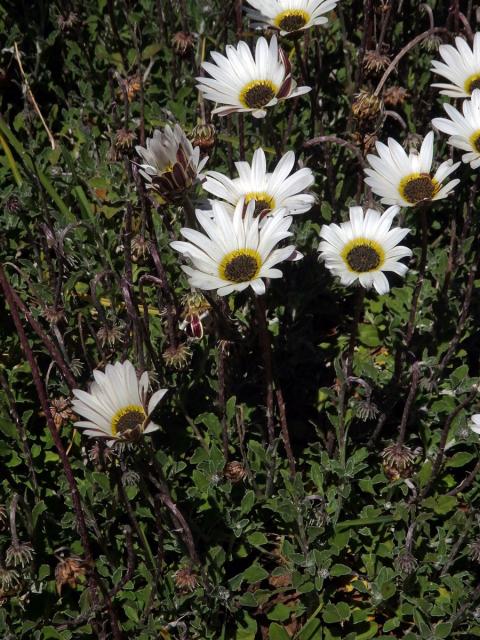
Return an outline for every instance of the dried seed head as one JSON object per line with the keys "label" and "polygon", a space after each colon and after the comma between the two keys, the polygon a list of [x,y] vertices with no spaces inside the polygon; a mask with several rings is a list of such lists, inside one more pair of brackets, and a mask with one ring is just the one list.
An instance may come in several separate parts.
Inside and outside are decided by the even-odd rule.
{"label": "dried seed head", "polygon": [[146,237],[140,234],[136,234],[133,238],[131,242],[131,247],[132,259],[135,263],[141,259],[144,259],[150,253],[151,243]]}
{"label": "dried seed head", "polygon": [[194,147],[199,146],[202,152],[206,151],[214,146],[216,141],[216,129],[213,124],[209,124],[202,123],[195,126],[190,136],[190,139]]}
{"label": "dried seed head", "polygon": [[79,578],[85,575],[86,570],[80,558],[70,557],[59,561],[55,569],[55,575],[57,591],[60,596],[61,594],[62,587],[67,584],[73,589],[77,586]]}
{"label": "dried seed head", "polygon": [[73,374],[76,377],[80,376],[81,373],[84,367],[84,363],[78,358],[72,358],[70,362],[70,367]]}
{"label": "dried seed head", "polygon": [[442,39],[437,35],[433,34],[425,39],[422,43],[422,46],[427,52],[432,53],[438,51],[439,47],[442,43]]}
{"label": "dried seed head", "polygon": [[367,50],[364,55],[363,65],[366,71],[372,73],[378,73],[385,70],[389,65],[391,61],[389,56],[383,54],[374,50]]}
{"label": "dried seed head", "polygon": [[6,506],[2,504],[0,504],[0,530],[6,529],[6,525],[8,521],[8,512]]}
{"label": "dried seed head", "polygon": [[211,305],[207,300],[204,295],[199,292],[192,292],[183,296],[181,301],[183,306],[182,317],[192,314],[202,315],[203,313],[207,312],[211,309]]}
{"label": "dried seed head", "polygon": [[247,473],[245,468],[241,462],[235,461],[227,462],[223,470],[223,474],[225,478],[233,483],[236,483],[241,481],[246,477]]}
{"label": "dried seed head", "polygon": [[383,100],[385,105],[391,107],[396,107],[404,103],[406,99],[409,95],[407,90],[405,88],[398,86],[393,86],[386,88],[383,94]]}
{"label": "dried seed head", "polygon": [[363,129],[366,128],[373,131],[378,125],[383,114],[383,102],[379,97],[367,91],[362,90],[356,97],[352,105],[352,113]]}
{"label": "dried seed head", "polygon": [[122,328],[118,325],[103,325],[97,332],[97,336],[101,343],[103,348],[107,344],[111,347],[115,346],[116,342],[123,342],[123,333]]}
{"label": "dried seed head", "polygon": [[10,195],[7,199],[5,206],[7,212],[14,214],[14,213],[18,213],[21,209],[21,204],[19,198],[15,195]]}
{"label": "dried seed head", "polygon": [[411,552],[406,549],[402,549],[397,556],[394,562],[396,569],[400,572],[408,576],[414,572],[418,565],[417,561],[411,553]]}
{"label": "dried seed head", "polygon": [[121,128],[116,132],[115,137],[115,146],[120,149],[128,149],[133,147],[133,144],[136,138],[136,134],[132,131],[130,131],[124,128]]}
{"label": "dried seed head", "polygon": [[66,16],[60,15],[58,16],[57,21],[58,26],[61,31],[66,32],[74,28],[80,21],[78,15],[74,12],[69,12]]}
{"label": "dried seed head", "polygon": [[181,369],[188,365],[191,359],[192,353],[187,344],[183,343],[176,346],[171,346],[166,349],[162,355],[164,360],[167,365],[177,369]]}
{"label": "dried seed head", "polygon": [[126,470],[122,475],[122,484],[125,486],[137,486],[140,480],[140,475],[136,472],[133,470]]}
{"label": "dried seed head", "polygon": [[127,94],[127,98],[129,102],[133,102],[132,101],[136,95],[140,91],[141,85],[141,80],[138,75],[134,75],[128,77],[124,82],[125,89]]}
{"label": "dried seed head", "polygon": [[76,419],[76,416],[72,410],[70,405],[70,401],[62,396],[51,401],[50,406],[50,411],[56,427],[58,429],[62,427],[66,422],[73,421]]}
{"label": "dried seed head", "polygon": [[7,549],[5,558],[6,560],[6,565],[16,567],[19,565],[23,568],[32,562],[34,553],[32,545],[28,542],[15,542]]}
{"label": "dried seed head", "polygon": [[190,568],[186,567],[187,568],[179,569],[173,576],[175,585],[178,590],[183,593],[187,593],[191,592],[195,590],[199,583],[199,579],[197,574]]}
{"label": "dried seed head", "polygon": [[9,591],[16,587],[20,585],[20,580],[19,575],[17,571],[0,566],[0,591]]}
{"label": "dried seed head", "polygon": [[42,313],[44,318],[51,324],[57,324],[65,319],[65,314],[63,309],[52,306],[53,307],[45,307]]}
{"label": "dried seed head", "polygon": [[355,408],[355,412],[358,417],[363,421],[367,421],[374,418],[378,415],[379,411],[378,407],[369,399],[367,400],[362,400],[358,402]]}
{"label": "dried seed head", "polygon": [[408,478],[413,474],[415,457],[413,451],[408,447],[401,444],[395,443],[385,448],[382,454],[384,471],[388,478],[393,481],[403,478]]}
{"label": "dried seed head", "polygon": [[104,442],[97,441],[93,443],[93,444],[88,453],[89,458],[97,467],[102,468],[115,457],[115,452],[113,448],[107,446]]}
{"label": "dried seed head", "polygon": [[195,38],[193,34],[181,31],[174,34],[171,41],[172,46],[176,54],[180,56],[185,56],[192,51],[195,43]]}
{"label": "dried seed head", "polygon": [[470,555],[473,560],[478,563],[480,563],[480,537],[473,542],[469,545]]}

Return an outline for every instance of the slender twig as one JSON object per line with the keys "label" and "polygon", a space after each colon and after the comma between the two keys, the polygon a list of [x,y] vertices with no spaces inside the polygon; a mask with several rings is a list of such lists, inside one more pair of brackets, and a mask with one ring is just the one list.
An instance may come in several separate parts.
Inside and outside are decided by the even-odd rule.
{"label": "slender twig", "polygon": [[450,413],[445,422],[441,433],[438,452],[433,464],[429,480],[420,494],[418,499],[423,500],[429,493],[437,477],[442,465],[444,458],[444,454],[451,426],[453,421],[462,410],[472,402],[478,391],[476,386],[467,397]]}
{"label": "slender twig", "polygon": [[326,143],[335,143],[339,145],[347,148],[352,151],[355,155],[359,163],[363,167],[367,166],[366,165],[365,161],[360,151],[357,146],[352,143],[337,136],[333,135],[327,135],[323,136],[319,136],[309,140],[304,143],[303,148],[307,150]]}
{"label": "slender twig", "polygon": [[18,311],[13,293],[2,266],[0,263],[0,284],[2,288],[24,352],[30,367],[34,383],[41,407],[45,416],[49,430],[59,455],[70,490],[78,528],[88,565],[92,568],[92,578],[94,582],[101,590],[104,596],[104,601],[109,613],[112,630],[115,640],[122,640],[122,636],[117,618],[110,599],[107,594],[100,579],[95,570],[93,555],[79,491],[68,456],[63,445],[60,435],[54,424],[41,374],[35,357],[27,339]]}
{"label": "slender twig", "polygon": [[9,411],[16,425],[24,453],[25,461],[29,470],[29,472],[33,488],[35,494],[38,495],[38,483],[32,456],[26,432],[25,426],[18,412],[16,402],[7,380],[3,372],[0,369],[0,385],[3,389],[9,406]]}
{"label": "slender twig", "polygon": [[24,84],[25,92],[35,111],[39,117],[44,128],[46,132],[52,149],[56,148],[55,140],[42,114],[33,94],[28,80],[26,76],[22,65],[21,58],[17,43],[15,40],[14,45],[15,57],[17,62],[22,80]]}
{"label": "slender twig", "polygon": [[295,476],[296,472],[295,458],[293,452],[291,444],[286,414],[286,410],[282,392],[281,389],[276,389],[276,395],[277,403],[279,410],[281,432],[287,456],[289,462],[290,472],[293,478]]}
{"label": "slender twig", "polygon": [[405,440],[406,430],[411,409],[415,399],[420,377],[420,367],[418,362],[416,362],[412,365],[411,378],[411,383],[409,393],[406,400],[399,429],[399,433],[397,441],[397,445],[403,445]]}
{"label": "slender twig", "polygon": [[463,492],[470,487],[480,471],[480,459],[476,464],[474,468],[464,479],[459,485],[453,489],[449,491],[447,495],[455,496],[459,493]]}
{"label": "slender twig", "polygon": [[406,45],[402,49],[395,57],[385,71],[375,90],[374,95],[378,96],[380,93],[385,83],[392,72],[396,67],[401,59],[412,49],[427,38],[437,33],[445,33],[448,31],[446,28],[436,27],[420,34],[413,39]]}
{"label": "slender twig", "polygon": [[274,385],[273,378],[273,371],[271,345],[271,341],[266,318],[266,307],[264,297],[255,295],[255,303],[257,315],[257,322],[259,333],[259,340],[264,366],[266,400],[267,418],[267,434],[270,447],[273,447],[275,437],[274,430],[274,400],[273,389]]}

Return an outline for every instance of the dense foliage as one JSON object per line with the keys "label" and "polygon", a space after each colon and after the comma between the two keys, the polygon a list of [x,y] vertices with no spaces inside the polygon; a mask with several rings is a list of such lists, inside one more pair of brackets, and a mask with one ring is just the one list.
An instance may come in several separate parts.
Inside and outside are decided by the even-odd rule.
{"label": "dense foliage", "polygon": [[[425,207],[402,209],[400,223],[412,230],[406,243],[414,250],[406,277],[389,276],[391,291],[385,295],[341,285],[317,258],[321,224],[346,220],[349,204],[371,205],[375,200],[363,180],[363,167],[376,139],[393,138],[417,148],[443,107],[430,67],[440,44],[459,34],[471,39],[480,9],[476,2],[393,0],[341,0],[326,25],[281,41],[299,83],[313,87],[309,94],[280,103],[262,120],[237,115],[209,118],[212,104],[201,99],[195,86],[201,62],[230,43],[257,39],[239,0],[68,0],[0,1],[1,49],[0,257],[3,293],[0,297],[0,635],[4,640],[110,638],[332,640],[473,638],[480,635],[478,436],[468,428],[479,380],[478,182],[476,172],[464,163],[455,173],[461,180],[453,196]],[[198,183],[185,201],[167,202],[145,190],[135,150],[157,128],[177,122],[209,151],[206,169],[234,175],[234,163],[263,146],[272,165],[289,149],[314,172],[315,207],[294,219],[294,243],[305,258],[283,267],[284,278],[271,281],[263,298],[246,291],[225,297],[192,297],[178,254],[168,246],[208,195]],[[151,377],[152,387],[169,389],[154,416],[161,429],[136,443],[111,447],[76,430],[68,401],[73,387],[87,389],[94,369],[128,358]],[[436,134],[435,162],[461,156]],[[428,244],[422,265],[421,216]],[[213,121],[216,131],[194,127]]]}

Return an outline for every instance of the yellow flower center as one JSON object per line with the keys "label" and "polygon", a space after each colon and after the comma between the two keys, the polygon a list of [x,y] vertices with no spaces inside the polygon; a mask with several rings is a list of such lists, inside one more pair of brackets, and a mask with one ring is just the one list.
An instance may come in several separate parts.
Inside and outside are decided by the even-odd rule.
{"label": "yellow flower center", "polygon": [[245,195],[245,204],[248,204],[251,200],[255,200],[255,204],[254,217],[260,216],[263,217],[270,211],[275,208],[275,202],[274,198],[265,192],[250,192]]}
{"label": "yellow flower center", "polygon": [[286,10],[280,13],[276,16],[274,21],[276,26],[283,31],[289,32],[293,32],[298,30],[305,26],[310,19],[310,14],[303,10],[297,9],[289,9],[291,10]]}
{"label": "yellow flower center", "polygon": [[474,151],[480,153],[480,130],[475,131],[470,137],[470,142]]}
{"label": "yellow flower center", "polygon": [[357,273],[364,273],[379,270],[385,261],[385,252],[382,246],[376,241],[365,238],[355,238],[347,243],[340,254],[350,272]]}
{"label": "yellow flower center", "polygon": [[112,435],[116,436],[118,434],[123,435],[142,426],[144,421],[147,416],[143,407],[139,405],[127,405],[116,412],[111,421]]}
{"label": "yellow flower center", "polygon": [[410,204],[416,204],[420,202],[431,200],[438,192],[440,188],[439,182],[426,173],[413,173],[401,179],[398,189],[401,196]]}
{"label": "yellow flower center", "polygon": [[250,82],[241,90],[239,98],[242,105],[247,108],[254,109],[264,108],[277,94],[279,89],[271,80],[255,80]]}
{"label": "yellow flower center", "polygon": [[468,77],[464,84],[465,91],[470,94],[476,89],[480,89],[480,73],[476,73]]}
{"label": "yellow flower center", "polygon": [[227,281],[235,283],[239,283],[251,281],[257,277],[262,264],[261,255],[255,250],[246,248],[231,251],[225,255],[219,266],[219,277]]}

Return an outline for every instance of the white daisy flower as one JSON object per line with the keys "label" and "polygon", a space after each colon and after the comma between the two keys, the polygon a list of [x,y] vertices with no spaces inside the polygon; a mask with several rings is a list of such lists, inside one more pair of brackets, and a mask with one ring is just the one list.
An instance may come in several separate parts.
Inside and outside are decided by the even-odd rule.
{"label": "white daisy flower", "polygon": [[480,89],[473,90],[471,100],[464,100],[462,104],[463,115],[455,108],[451,105],[446,103],[443,106],[450,119],[444,118],[436,118],[432,120],[433,126],[450,136],[448,140],[449,144],[466,152],[462,156],[463,163],[469,163],[473,169],[477,169],[480,165]]}
{"label": "white daisy flower", "polygon": [[475,414],[471,416],[471,420],[470,427],[473,432],[477,434],[480,434],[480,414]]}
{"label": "white daisy flower", "polygon": [[72,390],[75,397],[72,403],[72,410],[86,420],[76,422],[75,426],[84,429],[86,435],[99,438],[109,438],[108,444],[110,445],[117,441],[136,441],[141,435],[150,433],[159,429],[158,425],[151,421],[150,416],[167,391],[166,389],[160,389],[153,394],[147,405],[147,393],[149,385],[148,373],[144,372],[138,381],[134,366],[129,360],[122,363],[118,362],[114,365],[107,364],[104,373],[96,369],[93,374],[95,380],[92,384],[88,393],[80,389]]}
{"label": "white daisy flower", "polygon": [[254,9],[246,9],[249,16],[258,23],[254,26],[265,27],[272,27],[279,30],[282,36],[294,32],[316,26],[325,24],[329,21],[324,15],[336,7],[339,0],[246,0]]}
{"label": "white daisy flower", "polygon": [[248,45],[242,41],[235,47],[227,44],[225,56],[213,51],[211,55],[215,63],[204,62],[202,65],[212,78],[198,77],[198,88],[205,98],[222,105],[213,110],[212,114],[226,115],[236,112],[251,112],[255,118],[265,118],[267,108],[275,105],[278,101],[305,94],[312,89],[306,86],[298,87],[291,75],[291,65],[287,56],[278,46],[275,35],[269,43],[262,36],[257,40],[254,59]]}
{"label": "white daisy flower", "polygon": [[375,143],[378,156],[370,154],[366,156],[371,168],[364,169],[366,174],[365,182],[372,188],[373,192],[381,197],[381,202],[385,204],[412,207],[419,204],[445,198],[460,181],[455,179],[442,186],[443,182],[447,176],[457,169],[460,163],[453,164],[450,160],[443,162],[432,177],[433,146],[434,134],[429,132],[423,142],[419,153],[413,149],[407,154],[399,143],[392,138],[388,138],[388,146],[380,142]]}
{"label": "white daisy flower", "polygon": [[259,217],[254,217],[255,201],[251,201],[245,210],[244,201],[240,200],[235,209],[233,216],[223,202],[213,201],[212,219],[201,211],[197,211],[197,219],[205,233],[188,228],[181,229],[181,233],[188,242],[180,241],[171,242],[171,246],[191,260],[193,266],[182,266],[192,287],[207,290],[216,289],[218,295],[226,295],[234,291],[242,291],[251,286],[257,295],[265,294],[265,285],[262,278],[281,278],[283,273],[274,266],[285,260],[296,260],[302,257],[292,245],[282,248],[275,248],[280,241],[292,235],[289,229],[293,219],[280,213],[266,220],[265,224],[259,229]]}
{"label": "white daisy flower", "polygon": [[413,255],[409,247],[399,246],[399,242],[409,233],[409,229],[391,228],[393,220],[399,211],[399,207],[395,206],[389,208],[382,214],[372,209],[367,209],[365,215],[362,207],[354,206],[349,209],[350,221],[338,224],[323,225],[319,235],[323,238],[319,246],[320,257],[325,261],[325,265],[334,275],[339,276],[342,284],[350,285],[357,281],[365,288],[374,287],[380,295],[389,292],[389,283],[384,272],[392,271],[403,277],[409,268],[398,260]]}
{"label": "white daisy flower", "polygon": [[266,158],[263,149],[259,148],[254,153],[251,166],[246,162],[236,162],[239,178],[232,179],[216,171],[211,171],[206,174],[207,178],[202,185],[204,189],[218,198],[225,200],[229,203],[228,208],[232,211],[243,197],[246,203],[255,200],[255,216],[259,215],[263,217],[268,213],[280,208],[286,209],[288,214],[299,214],[308,211],[312,206],[315,200],[314,195],[302,193],[314,183],[314,177],[312,171],[308,168],[303,168],[291,174],[295,161],[295,155],[293,151],[287,152],[281,159],[272,173],[267,173]]}
{"label": "white daisy flower", "polygon": [[140,166],[140,173],[147,183],[147,187],[153,189],[168,199],[174,198],[181,195],[192,186],[196,179],[202,177],[200,173],[207,161],[208,156],[200,160],[200,147],[193,147],[180,126],[176,124],[173,129],[168,124],[163,131],[155,130],[152,137],[147,139],[145,148],[141,146],[136,146],[136,150],[144,162]]}
{"label": "white daisy flower", "polygon": [[439,52],[444,62],[437,61],[433,61],[431,70],[449,80],[453,84],[439,83],[431,85],[442,89],[441,94],[455,98],[460,98],[469,97],[475,89],[480,88],[480,32],[477,32],[474,38],[473,51],[464,39],[460,37],[455,38],[456,47],[449,45],[440,45]]}

